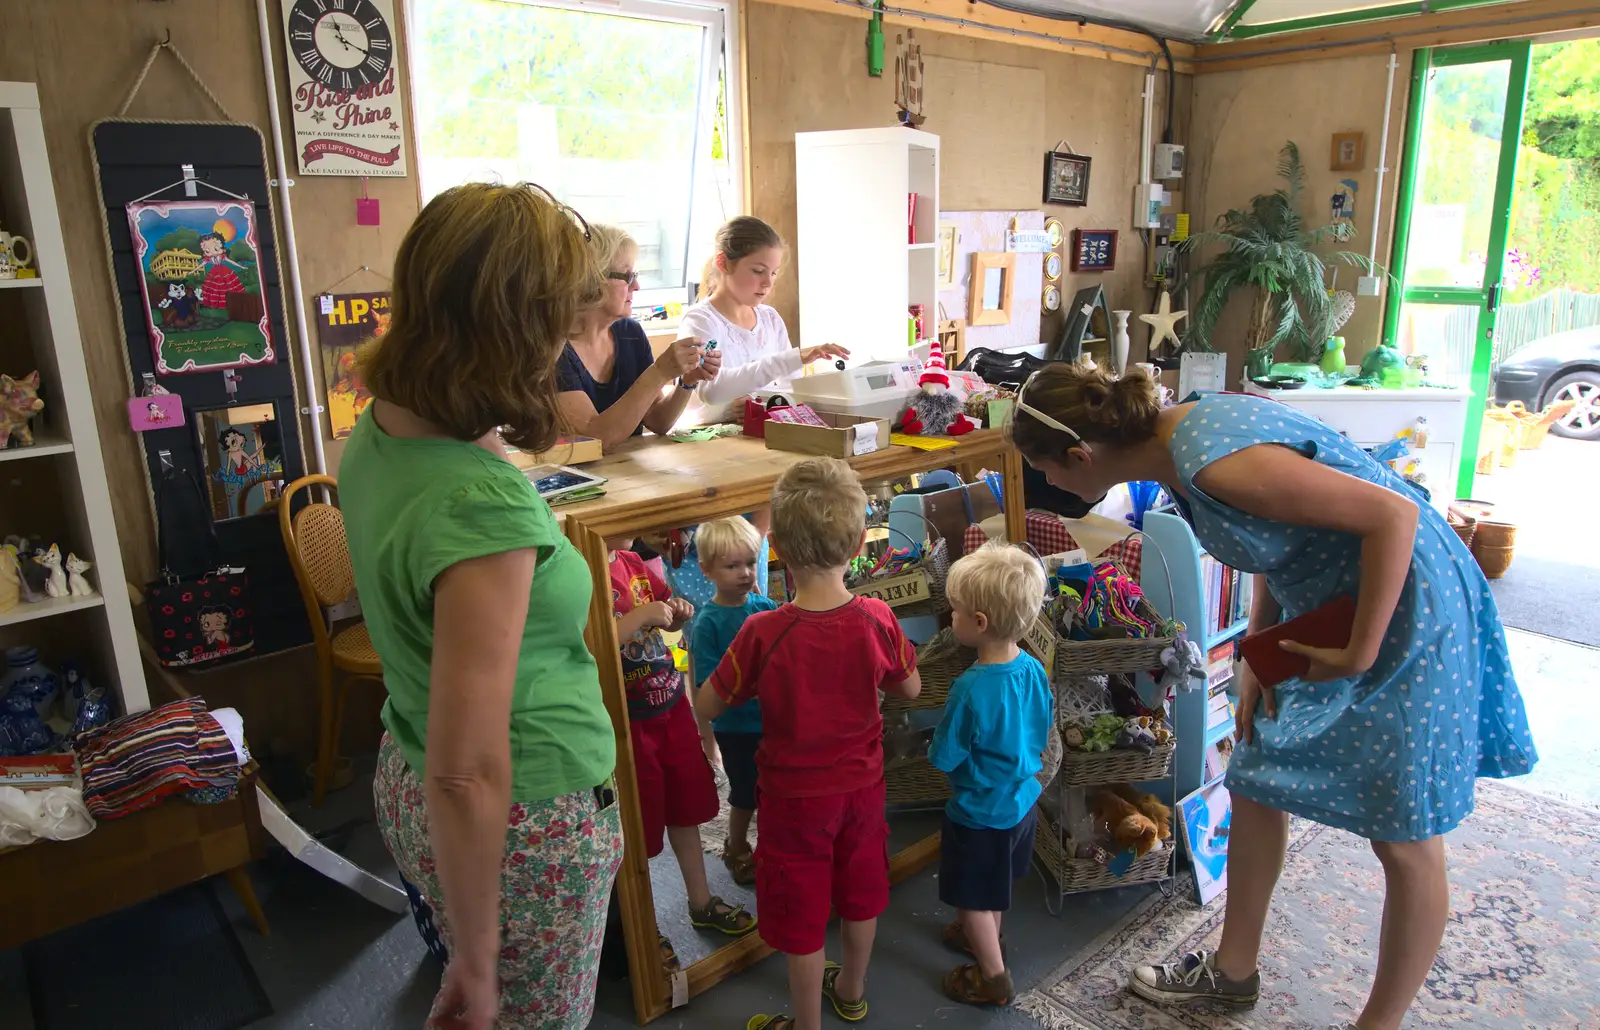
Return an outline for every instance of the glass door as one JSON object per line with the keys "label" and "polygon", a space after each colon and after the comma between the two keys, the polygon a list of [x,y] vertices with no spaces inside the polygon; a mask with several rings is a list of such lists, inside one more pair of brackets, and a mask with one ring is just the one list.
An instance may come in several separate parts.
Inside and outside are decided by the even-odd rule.
{"label": "glass door", "polygon": [[1402,281],[1401,295],[1387,306],[1384,339],[1403,353],[1427,355],[1430,379],[1472,390],[1456,484],[1433,484],[1434,490],[1456,488],[1456,497],[1469,495],[1489,381],[1529,63],[1529,45],[1525,40],[1451,49],[1419,50],[1415,58],[1392,268]]}

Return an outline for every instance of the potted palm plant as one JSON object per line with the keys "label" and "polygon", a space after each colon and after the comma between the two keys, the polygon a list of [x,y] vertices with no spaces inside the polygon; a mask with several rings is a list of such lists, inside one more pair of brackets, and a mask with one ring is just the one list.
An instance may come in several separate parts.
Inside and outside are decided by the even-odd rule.
{"label": "potted palm plant", "polygon": [[1372,264],[1360,254],[1342,251],[1320,256],[1313,248],[1325,243],[1349,241],[1353,233],[1352,223],[1340,221],[1310,229],[1298,208],[1304,184],[1304,170],[1297,145],[1291,140],[1281,149],[1277,171],[1287,186],[1252,198],[1247,209],[1230,209],[1218,219],[1218,230],[1195,234],[1179,245],[1185,252],[1216,243],[1226,248],[1185,278],[1202,277],[1202,285],[1184,337],[1184,349],[1213,351],[1212,334],[1235,290],[1251,288],[1251,321],[1247,336],[1246,370],[1249,377],[1267,374],[1278,346],[1287,342],[1295,361],[1318,362],[1330,332],[1331,308],[1326,278],[1327,264],[1337,262],[1371,270]]}

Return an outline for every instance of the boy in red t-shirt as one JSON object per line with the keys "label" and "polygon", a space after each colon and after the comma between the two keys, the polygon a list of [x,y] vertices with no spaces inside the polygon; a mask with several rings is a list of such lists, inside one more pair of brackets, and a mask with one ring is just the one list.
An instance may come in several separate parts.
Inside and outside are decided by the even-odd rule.
{"label": "boy in red t-shirt", "polygon": [[[756,926],[756,917],[710,893],[698,825],[715,818],[721,806],[713,774],[705,756],[693,709],[662,631],[679,631],[695,614],[688,601],[673,597],[668,586],[629,548],[632,538],[608,539],[612,595],[626,691],[639,797],[648,857],[653,858],[663,851],[663,833],[672,846],[684,880],[692,925],[740,937]],[[670,942],[660,937],[664,961],[671,967],[677,964]]]}
{"label": "boy in red t-shirt", "polygon": [[[795,1015],[757,1015],[747,1030],[819,1030],[824,995],[842,1018],[854,1022],[866,1016],[865,977],[879,916],[888,904],[888,864],[879,691],[914,699],[922,689],[913,649],[888,606],[875,599],[853,597],[844,585],[845,568],[864,543],[867,498],[852,468],[839,459],[819,458],[795,464],[778,479],[773,496],[772,544],[795,578],[795,600],[773,611],[750,615],[695,703],[705,719],[759,696],[764,734],[758,750],[760,831],[756,849],[756,888],[763,940],[786,955]],[[844,965],[827,963],[823,949],[831,905],[842,919]]]}

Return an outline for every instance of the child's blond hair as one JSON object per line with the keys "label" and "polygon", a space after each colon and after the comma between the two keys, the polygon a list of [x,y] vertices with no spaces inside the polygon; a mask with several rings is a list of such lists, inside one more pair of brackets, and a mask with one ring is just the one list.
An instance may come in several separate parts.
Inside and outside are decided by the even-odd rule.
{"label": "child's blond hair", "polygon": [[789,566],[800,569],[826,569],[844,566],[858,553],[864,529],[868,499],[855,473],[844,461],[834,458],[812,458],[792,466],[779,477],[774,489],[772,530],[780,555]]}
{"label": "child's blond hair", "polygon": [[706,568],[714,566],[716,562],[732,554],[746,552],[758,556],[761,542],[760,534],[748,520],[738,515],[703,523],[696,531],[695,540],[699,563]]}
{"label": "child's blond hair", "polygon": [[951,601],[974,613],[982,612],[988,619],[990,633],[997,637],[1013,641],[1020,639],[1043,603],[1047,581],[1041,562],[1018,548],[998,542],[991,542],[955,562],[950,568],[945,590]]}

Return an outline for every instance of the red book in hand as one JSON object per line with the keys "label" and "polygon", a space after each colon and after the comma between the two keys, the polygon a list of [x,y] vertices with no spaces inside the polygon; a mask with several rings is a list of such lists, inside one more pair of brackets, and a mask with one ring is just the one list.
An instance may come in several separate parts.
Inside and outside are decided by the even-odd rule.
{"label": "red book in hand", "polygon": [[1294,641],[1311,647],[1339,649],[1348,646],[1351,638],[1356,610],[1355,598],[1342,594],[1324,605],[1297,618],[1245,638],[1240,644],[1241,655],[1263,687],[1273,687],[1287,680],[1305,675],[1311,666],[1308,658],[1283,649],[1280,645],[1283,641]]}

